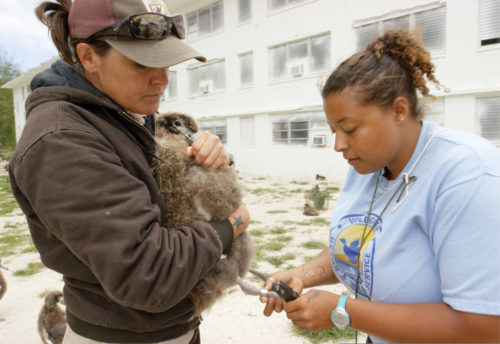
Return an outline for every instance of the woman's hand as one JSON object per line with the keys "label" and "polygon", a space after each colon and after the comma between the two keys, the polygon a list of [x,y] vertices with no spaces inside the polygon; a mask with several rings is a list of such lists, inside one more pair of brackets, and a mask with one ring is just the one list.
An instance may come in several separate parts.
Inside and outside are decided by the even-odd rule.
{"label": "woman's hand", "polygon": [[293,324],[304,330],[314,332],[326,330],[331,328],[334,326],[330,320],[330,316],[333,309],[335,308],[339,298],[339,295],[316,289],[311,289],[296,300],[286,303],[284,308],[287,313],[287,317],[293,322]]}
{"label": "woman's hand", "polygon": [[250,222],[250,217],[249,212],[245,204],[242,203],[228,218],[231,223],[233,227],[234,234],[233,238],[237,237],[245,231],[248,226]]}
{"label": "woman's hand", "polygon": [[[299,278],[295,276],[288,270],[284,270],[271,274],[265,282],[264,286],[267,290],[271,290],[272,282],[276,282],[278,279],[289,285],[293,290],[300,294],[304,287],[303,281]],[[286,302],[282,300],[264,296],[260,297],[261,302],[266,304],[264,311],[264,315],[268,317],[273,313],[273,311],[278,313],[282,311]]]}
{"label": "woman's hand", "polygon": [[195,160],[196,164],[215,169],[222,165],[229,163],[229,157],[222,144],[219,137],[208,132],[202,132],[196,139],[191,146],[187,147],[187,155]]}

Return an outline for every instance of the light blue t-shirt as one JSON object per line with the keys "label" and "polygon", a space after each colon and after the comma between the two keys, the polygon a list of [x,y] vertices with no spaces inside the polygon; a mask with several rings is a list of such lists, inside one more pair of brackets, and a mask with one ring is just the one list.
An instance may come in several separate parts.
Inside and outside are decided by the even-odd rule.
{"label": "light blue t-shirt", "polygon": [[[361,249],[358,297],[382,302],[403,303],[443,302],[460,311],[493,315],[500,315],[500,150],[481,137],[452,130],[444,130],[435,136],[409,176],[416,176],[416,180],[409,184],[407,197],[393,213],[400,191],[395,197],[376,225],[374,230],[370,231],[380,213],[403,180],[400,174],[394,181],[381,176],[366,231],[369,235]],[[358,251],[379,172],[361,175],[351,168],[345,185],[333,215],[330,227],[330,254],[333,270],[338,279],[354,294],[358,269]],[[416,149],[403,172],[407,172],[413,165],[431,136],[442,128],[432,123],[424,121]]]}

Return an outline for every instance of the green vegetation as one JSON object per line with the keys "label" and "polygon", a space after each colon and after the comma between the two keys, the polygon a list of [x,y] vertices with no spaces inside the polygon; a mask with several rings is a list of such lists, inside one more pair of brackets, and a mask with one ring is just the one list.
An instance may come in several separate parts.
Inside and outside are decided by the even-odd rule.
{"label": "green vegetation", "polygon": [[290,184],[303,185],[307,185],[310,184],[306,181],[291,181]]}
{"label": "green vegetation", "polygon": [[14,272],[14,275],[17,276],[26,276],[35,274],[39,272],[43,269],[44,265],[40,262],[31,262],[33,263],[29,263],[25,269],[18,270]]}
{"label": "green vegetation", "polygon": [[305,331],[301,329],[296,326],[292,326],[293,328],[293,332],[299,335],[307,337],[311,342],[311,343],[315,344],[327,342],[335,343],[344,342],[341,340],[352,339],[355,337],[355,330],[351,328],[345,330],[341,330],[337,328],[333,328],[328,330],[317,332],[313,332]]}
{"label": "green vegetation", "polygon": [[261,248],[265,250],[275,251],[279,251],[285,247],[286,246],[282,243],[278,241],[271,241],[262,245]]}
{"label": "green vegetation", "polygon": [[250,235],[257,237],[264,235],[266,233],[262,230],[258,229],[254,229],[249,231]]}
{"label": "green vegetation", "polygon": [[[10,157],[10,153],[16,145],[15,135],[15,127],[14,114],[13,95],[11,89],[4,89],[0,88],[0,158],[7,159]],[[0,49],[0,86],[15,78],[21,74],[21,71],[17,64],[14,63],[12,58],[8,56]]]}
{"label": "green vegetation", "polygon": [[319,185],[315,185],[312,189],[306,192],[306,199],[308,199],[312,201],[316,209],[320,210],[321,209],[327,209],[328,207],[328,201],[330,197],[330,192],[325,188],[326,189],[321,189]]}
{"label": "green vegetation", "polygon": [[18,207],[17,203],[15,199],[10,191],[10,185],[8,181],[8,176],[0,176],[0,216],[3,216],[9,214],[13,211]]}
{"label": "green vegetation", "polygon": [[309,241],[304,243],[303,242],[302,246],[309,249],[322,249],[328,246],[325,243],[317,241]]}
{"label": "green vegetation", "polygon": [[16,230],[5,232],[0,238],[0,257],[8,256],[17,253],[21,250],[21,252],[27,251],[32,252],[36,251],[30,235]]}
{"label": "green vegetation", "polygon": [[288,210],[270,210],[265,213],[272,214],[277,214],[288,213]]}
{"label": "green vegetation", "polygon": [[287,233],[287,230],[285,228],[281,227],[276,227],[278,228],[271,229],[270,233],[273,234],[282,234]]}
{"label": "green vegetation", "polygon": [[293,240],[293,237],[291,236],[277,236],[276,239],[277,241],[282,242],[287,242]]}
{"label": "green vegetation", "polygon": [[261,195],[265,193],[273,193],[277,192],[276,190],[268,188],[257,188],[255,189],[249,190],[249,193],[251,193],[255,195]]}

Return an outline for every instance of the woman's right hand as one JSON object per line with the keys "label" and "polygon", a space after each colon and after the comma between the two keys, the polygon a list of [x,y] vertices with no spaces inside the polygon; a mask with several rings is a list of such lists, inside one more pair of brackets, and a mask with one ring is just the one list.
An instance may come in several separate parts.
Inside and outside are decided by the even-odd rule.
{"label": "woman's right hand", "polygon": [[245,231],[249,225],[250,221],[250,217],[249,212],[245,204],[242,203],[228,218],[232,225],[234,234],[233,238],[237,237]]}
{"label": "woman's right hand", "polygon": [[[284,270],[272,273],[265,282],[264,289],[271,290],[272,283],[278,280],[282,281],[288,285],[295,291],[299,294],[301,294],[304,287],[303,281],[298,277],[292,274],[291,270]],[[273,313],[273,311],[278,313],[282,311],[284,307],[285,301],[281,299],[277,299],[265,296],[261,296],[260,299],[261,302],[266,304],[264,311],[264,315],[268,317]]]}

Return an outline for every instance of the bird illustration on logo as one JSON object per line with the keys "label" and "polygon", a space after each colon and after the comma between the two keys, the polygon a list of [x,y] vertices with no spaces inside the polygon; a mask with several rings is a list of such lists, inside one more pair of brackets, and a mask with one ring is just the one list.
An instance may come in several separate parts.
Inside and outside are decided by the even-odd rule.
{"label": "bird illustration on logo", "polygon": [[339,241],[343,243],[344,247],[343,248],[344,253],[352,264],[357,264],[357,257],[359,250],[359,239],[354,241],[353,241],[348,245],[345,238],[340,238]]}
{"label": "bird illustration on logo", "polygon": [[[355,224],[344,229],[338,236],[335,244],[334,255],[335,258],[351,266],[357,267],[359,254],[361,249],[361,257],[367,244],[373,236],[373,231],[371,231],[369,226],[365,229],[365,224]],[[361,239],[362,241],[363,231],[365,237],[362,248],[360,247]]]}

